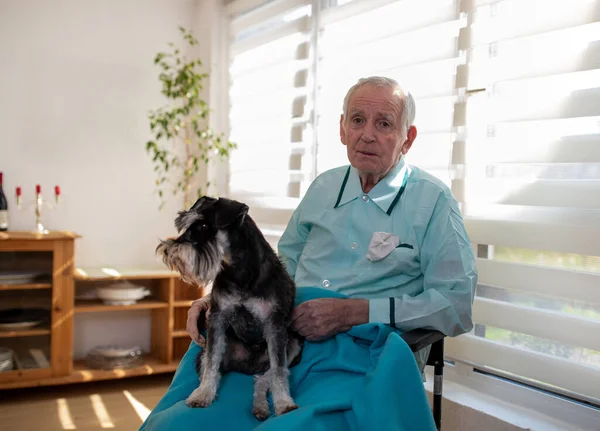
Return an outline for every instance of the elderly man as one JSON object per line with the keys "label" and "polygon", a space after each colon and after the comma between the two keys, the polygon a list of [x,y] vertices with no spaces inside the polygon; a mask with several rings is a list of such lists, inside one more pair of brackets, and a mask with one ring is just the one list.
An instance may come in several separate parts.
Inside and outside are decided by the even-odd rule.
{"label": "elderly man", "polygon": [[[306,301],[295,308],[293,328],[309,340],[322,340],[361,324],[373,322],[387,324],[405,331],[417,328],[435,329],[449,336],[456,336],[472,329],[471,308],[477,282],[477,274],[472,251],[457,204],[448,187],[436,178],[415,167],[407,165],[404,159],[417,137],[414,99],[391,78],[371,77],[359,80],[348,92],[344,100],[340,124],[340,140],[346,147],[350,165],[331,169],[316,178],[293,214],[278,244],[278,251],[288,271],[298,286],[318,286],[344,294],[348,298],[323,298]],[[198,314],[208,306],[206,300],[197,300],[189,311],[187,329],[194,340],[201,345],[204,341],[196,326]],[[417,364],[422,371],[427,358],[428,349],[416,353]]]}

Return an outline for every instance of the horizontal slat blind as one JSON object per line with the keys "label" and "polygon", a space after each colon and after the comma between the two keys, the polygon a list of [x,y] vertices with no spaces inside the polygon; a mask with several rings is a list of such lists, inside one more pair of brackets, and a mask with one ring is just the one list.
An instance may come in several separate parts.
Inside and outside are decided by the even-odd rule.
{"label": "horizontal slat blind", "polygon": [[600,368],[586,365],[579,365],[573,361],[559,357],[521,348],[509,347],[503,344],[470,335],[464,335],[452,340],[446,347],[446,354],[451,357],[461,357],[467,362],[491,372],[503,373],[509,377],[535,385],[544,383],[555,388],[569,388],[568,394],[578,396],[585,394],[583,398],[596,403],[600,396],[600,386],[593,383],[600,380]]}
{"label": "horizontal slat blind", "polygon": [[551,297],[590,303],[600,303],[600,273],[595,273],[545,267],[540,265],[506,262],[489,259],[477,258],[476,263],[479,275],[479,282],[484,285],[522,291],[535,294],[546,295]]}
{"label": "horizontal slat blind", "polygon": [[[230,36],[232,40],[230,47],[230,138],[239,145],[230,158],[230,195],[234,198],[247,203],[259,226],[273,232],[281,229],[289,218],[282,217],[279,224],[273,221],[273,210],[295,206],[300,195],[301,185],[310,180],[310,173],[307,169],[305,155],[309,153],[312,137],[307,132],[307,125],[310,117],[308,76],[310,68],[310,0],[278,0],[256,5],[248,14],[235,8],[237,13],[230,21]],[[270,224],[278,225],[274,231]]]}
{"label": "horizontal slat blind", "polygon": [[475,327],[472,333],[446,340],[448,357],[513,379],[594,402],[600,402],[598,388],[589,383],[600,377],[600,171],[600,0],[573,0],[569,2],[529,0],[236,0],[228,6],[231,16],[230,119],[232,139],[240,146],[231,159],[230,195],[250,204],[251,213],[274,247],[313,175],[349,162],[339,136],[339,120],[346,91],[361,77],[379,74],[397,79],[416,98],[418,136],[406,159],[433,174],[452,186],[460,205],[477,258],[480,279],[474,306]]}
{"label": "horizontal slat blind", "polygon": [[317,119],[317,173],[348,163],[345,147],[341,144],[339,134],[339,122],[344,97],[347,91],[361,76],[382,75],[393,78],[414,95],[416,103],[416,124],[419,134],[407,158],[408,162],[428,170],[450,184],[448,169],[451,157],[453,110],[455,101],[454,76],[458,62],[456,42],[462,22],[458,16],[457,2],[446,0],[414,0],[374,2],[371,8],[371,2],[356,0],[346,5],[325,10],[322,14],[319,46]]}
{"label": "horizontal slat blind", "polygon": [[484,298],[476,298],[473,319],[483,325],[489,325],[502,328],[510,331],[521,332],[543,338],[560,342],[564,344],[572,344],[594,350],[600,351],[600,337],[590,337],[589,334],[597,330],[597,323],[594,319],[543,309]]}
{"label": "horizontal slat blind", "polygon": [[474,306],[475,329],[471,335],[449,340],[449,355],[487,369],[494,369],[515,378],[571,395],[600,402],[600,391],[588,382],[600,373],[600,141],[600,0],[557,2],[534,0],[479,1],[462,0],[461,8],[472,24],[460,33],[459,46],[468,61],[457,74],[457,87],[465,97],[455,116],[458,133],[452,156],[456,174],[452,187],[461,205],[470,239],[478,251],[479,286]]}

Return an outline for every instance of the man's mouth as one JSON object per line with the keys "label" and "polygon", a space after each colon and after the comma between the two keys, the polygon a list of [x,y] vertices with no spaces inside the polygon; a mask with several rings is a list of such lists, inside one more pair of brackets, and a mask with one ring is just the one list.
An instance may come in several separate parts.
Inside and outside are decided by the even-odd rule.
{"label": "man's mouth", "polygon": [[367,151],[360,151],[359,149],[358,153],[362,155],[369,156],[376,156],[376,153],[371,152]]}

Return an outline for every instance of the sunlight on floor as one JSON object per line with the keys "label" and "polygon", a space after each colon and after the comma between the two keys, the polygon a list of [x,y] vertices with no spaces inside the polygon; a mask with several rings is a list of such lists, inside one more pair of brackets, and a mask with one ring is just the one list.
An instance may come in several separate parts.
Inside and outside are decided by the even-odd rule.
{"label": "sunlight on floor", "polygon": [[66,398],[61,398],[56,400],[57,401],[58,415],[61,425],[64,430],[72,430],[77,429],[73,421],[68,405]]}
{"label": "sunlight on floor", "polygon": [[136,413],[140,418],[142,422],[146,420],[151,411],[151,410],[142,403],[135,398],[129,391],[125,390],[124,389],[123,393],[130,403],[134,409]]}
{"label": "sunlight on floor", "polygon": [[[46,398],[46,394],[33,392],[28,396],[22,395],[23,399],[13,399],[12,403],[0,404],[0,416],[9,415],[16,419],[8,419],[7,423],[1,423],[0,429],[10,431],[16,431],[24,429],[42,429],[46,431],[58,431],[75,430],[79,431],[120,430],[137,430],[149,416],[154,407],[165,393],[171,381],[170,376],[156,376],[153,384],[151,378],[145,379],[99,383],[89,390],[77,386],[56,388],[54,395]],[[39,414],[28,415],[24,419],[18,411],[30,412],[33,407]]]}
{"label": "sunlight on floor", "polygon": [[102,400],[100,395],[94,394],[95,395],[90,395],[90,399],[92,403],[92,406],[99,422],[102,428],[113,428],[115,427]]}

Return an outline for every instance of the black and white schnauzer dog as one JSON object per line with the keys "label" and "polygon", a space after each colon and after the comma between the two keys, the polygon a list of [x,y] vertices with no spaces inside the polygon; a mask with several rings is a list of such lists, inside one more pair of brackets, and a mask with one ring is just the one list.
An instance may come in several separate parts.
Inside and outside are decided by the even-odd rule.
{"label": "black and white schnauzer dog", "polygon": [[255,375],[253,414],[262,421],[271,415],[266,392],[271,391],[276,415],[280,415],[298,408],[290,394],[287,370],[299,361],[302,349],[302,337],[290,329],[296,289],[295,284],[286,271],[283,265],[248,213],[248,205],[225,198],[217,199],[205,196],[200,198],[188,211],[179,212],[174,224],[181,236],[160,242],[156,251],[166,265],[179,273],[181,278],[190,284],[205,285],[212,281],[206,347],[197,359],[197,370],[201,383],[185,401],[189,407],[208,407],[216,398],[221,374],[231,371]]}

